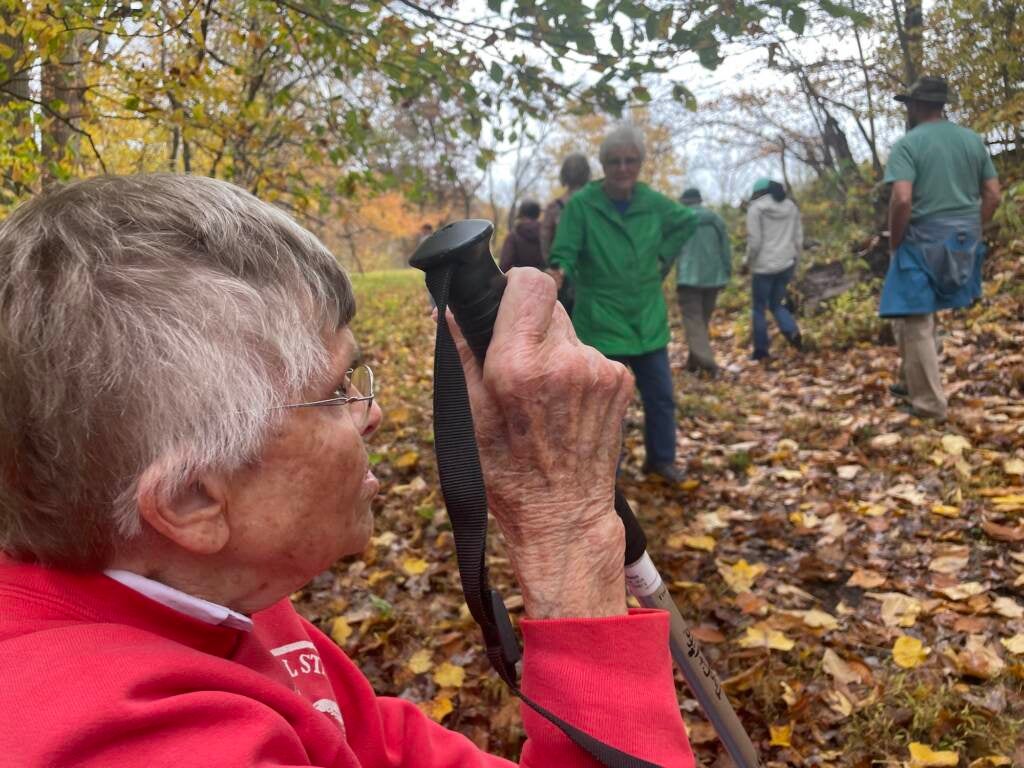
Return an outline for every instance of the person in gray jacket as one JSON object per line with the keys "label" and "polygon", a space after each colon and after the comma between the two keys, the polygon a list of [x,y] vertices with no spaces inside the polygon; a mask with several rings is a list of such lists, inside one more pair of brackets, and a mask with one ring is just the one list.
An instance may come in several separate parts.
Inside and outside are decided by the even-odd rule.
{"label": "person in gray jacket", "polygon": [[803,233],[799,210],[779,183],[766,178],[762,178],[755,182],[747,215],[747,248],[742,268],[744,274],[752,271],[752,298],[753,360],[764,360],[770,357],[766,310],[770,310],[783,336],[798,350],[802,349],[801,333],[795,319],[782,303],[802,249]]}

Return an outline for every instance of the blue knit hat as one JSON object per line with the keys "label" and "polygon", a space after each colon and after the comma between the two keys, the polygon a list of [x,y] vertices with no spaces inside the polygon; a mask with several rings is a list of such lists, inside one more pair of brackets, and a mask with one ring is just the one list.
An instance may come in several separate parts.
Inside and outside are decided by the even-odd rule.
{"label": "blue knit hat", "polygon": [[767,190],[771,182],[770,178],[762,177],[755,181],[752,190],[751,194],[753,195],[763,191]]}

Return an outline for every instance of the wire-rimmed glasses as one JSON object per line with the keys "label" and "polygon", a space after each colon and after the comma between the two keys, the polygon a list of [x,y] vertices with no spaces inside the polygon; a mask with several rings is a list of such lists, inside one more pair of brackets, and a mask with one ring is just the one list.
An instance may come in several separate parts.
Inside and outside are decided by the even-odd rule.
{"label": "wire-rimmed glasses", "polygon": [[375,395],[374,384],[374,375],[370,367],[364,364],[348,370],[343,383],[337,388],[332,396],[322,400],[277,406],[282,409],[350,405],[350,413],[358,429],[362,431],[368,423]]}

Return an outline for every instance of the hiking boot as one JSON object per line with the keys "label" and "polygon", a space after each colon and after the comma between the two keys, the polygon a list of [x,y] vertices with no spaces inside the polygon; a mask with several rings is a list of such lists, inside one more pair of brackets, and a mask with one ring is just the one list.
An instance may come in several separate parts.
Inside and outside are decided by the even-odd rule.
{"label": "hiking boot", "polygon": [[799,352],[804,352],[804,347],[801,333],[798,331],[791,336],[787,336],[787,341]]}
{"label": "hiking boot", "polygon": [[643,471],[649,476],[653,475],[659,477],[666,482],[673,485],[679,484],[685,480],[685,475],[684,471],[675,465],[670,463],[663,463],[659,464],[644,464]]}
{"label": "hiking boot", "polygon": [[947,416],[925,412],[914,408],[907,402],[897,406],[898,411],[908,414],[914,418],[937,425],[945,424],[947,420]]}
{"label": "hiking boot", "polygon": [[898,383],[894,383],[889,386],[890,393],[896,398],[905,399],[909,397],[909,392],[905,385]]}

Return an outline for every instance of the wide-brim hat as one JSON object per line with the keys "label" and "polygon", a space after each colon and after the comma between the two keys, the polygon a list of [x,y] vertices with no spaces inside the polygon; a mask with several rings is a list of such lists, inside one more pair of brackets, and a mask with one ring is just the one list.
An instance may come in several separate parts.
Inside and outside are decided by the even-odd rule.
{"label": "wide-brim hat", "polygon": [[939,104],[949,103],[951,99],[947,82],[944,78],[925,76],[915,81],[907,92],[895,95],[895,100],[901,102],[916,101]]}

